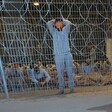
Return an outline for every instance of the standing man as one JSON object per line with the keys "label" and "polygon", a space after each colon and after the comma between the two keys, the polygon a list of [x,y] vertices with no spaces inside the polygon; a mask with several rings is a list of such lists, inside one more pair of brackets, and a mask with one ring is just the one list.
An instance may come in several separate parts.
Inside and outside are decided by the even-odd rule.
{"label": "standing man", "polygon": [[65,67],[66,67],[68,78],[68,84],[70,89],[70,93],[73,93],[74,91],[74,86],[73,71],[73,58],[71,53],[70,52],[69,41],[68,36],[69,38],[70,26],[72,23],[70,21],[60,18],[57,19],[53,20],[47,22],[47,26],[51,35],[52,35],[53,39],[54,54],[55,56],[55,62],[58,75],[59,88],[60,90],[58,94],[64,94],[64,71]]}
{"label": "standing man", "polygon": [[96,50],[93,44],[90,42],[88,45],[88,47],[90,51],[88,52],[90,52],[89,57],[90,55],[91,66],[94,67],[94,63],[96,59]]}
{"label": "standing man", "polygon": [[89,57],[88,58],[90,62],[90,68],[91,68],[90,72],[93,72],[95,70],[95,66],[96,56],[96,50],[92,42],[89,42],[87,47],[89,51]]}

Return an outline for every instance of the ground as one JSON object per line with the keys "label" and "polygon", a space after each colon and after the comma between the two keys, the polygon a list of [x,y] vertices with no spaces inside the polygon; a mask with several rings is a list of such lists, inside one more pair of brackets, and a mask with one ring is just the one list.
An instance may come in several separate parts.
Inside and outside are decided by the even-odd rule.
{"label": "ground", "polygon": [[61,95],[57,95],[41,97],[34,97],[17,99],[1,100],[0,103],[0,112],[112,112],[112,92],[109,93],[105,92],[99,92],[97,93],[79,93],[71,94]]}

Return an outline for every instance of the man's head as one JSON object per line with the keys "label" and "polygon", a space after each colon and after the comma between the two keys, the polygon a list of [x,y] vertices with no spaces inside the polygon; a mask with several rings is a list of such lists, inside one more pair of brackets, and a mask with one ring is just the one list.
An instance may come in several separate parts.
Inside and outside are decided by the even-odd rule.
{"label": "man's head", "polygon": [[56,20],[55,18],[55,22],[54,25],[57,30],[60,31],[63,29],[64,25],[63,20],[61,18],[57,18]]}
{"label": "man's head", "polygon": [[40,72],[39,65],[36,64],[34,68],[34,70],[38,75]]}
{"label": "man's head", "polygon": [[88,49],[92,49],[94,46],[92,42],[89,42],[87,46]]}

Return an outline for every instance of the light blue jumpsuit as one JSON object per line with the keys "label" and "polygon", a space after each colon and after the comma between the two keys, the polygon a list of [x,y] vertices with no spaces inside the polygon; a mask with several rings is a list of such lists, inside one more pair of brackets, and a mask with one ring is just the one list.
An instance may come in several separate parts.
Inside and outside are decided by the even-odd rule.
{"label": "light blue jumpsuit", "polygon": [[56,68],[58,73],[59,89],[62,90],[64,89],[64,70],[66,66],[66,69],[68,77],[68,84],[70,89],[73,89],[74,87],[73,72],[73,58],[71,53],[70,52],[69,42],[68,35],[69,35],[71,22],[67,20],[64,19],[63,21],[65,26],[63,27],[62,31],[58,31],[54,26],[54,24],[55,20],[52,20],[47,22],[47,26],[53,38],[53,42],[54,50],[55,60]]}

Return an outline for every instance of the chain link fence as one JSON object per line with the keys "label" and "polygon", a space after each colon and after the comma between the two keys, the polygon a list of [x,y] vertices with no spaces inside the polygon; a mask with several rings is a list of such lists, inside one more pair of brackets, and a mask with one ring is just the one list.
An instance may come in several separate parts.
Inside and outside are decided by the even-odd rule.
{"label": "chain link fence", "polygon": [[[72,24],[69,34],[69,38],[70,50],[73,57],[73,74],[75,86],[75,91],[80,93],[87,92],[96,92],[101,90],[106,91],[111,90],[112,86],[112,51],[111,53],[112,45],[112,1],[110,0],[107,1],[103,0],[90,0],[92,1],[84,0],[61,0],[58,2],[55,0],[43,0],[39,1],[31,0],[2,0],[0,3],[0,54],[1,58],[0,73],[0,98],[11,97],[23,97],[35,95],[36,96],[55,95],[59,90],[58,75],[56,67],[55,62],[53,51],[53,35],[51,35],[46,25],[47,22],[54,19],[58,17],[62,17],[71,22]],[[68,86],[68,79],[67,72],[66,67],[63,74],[66,94],[69,91]],[[59,46],[62,43],[58,43]],[[64,45],[61,46],[64,47]]]}

